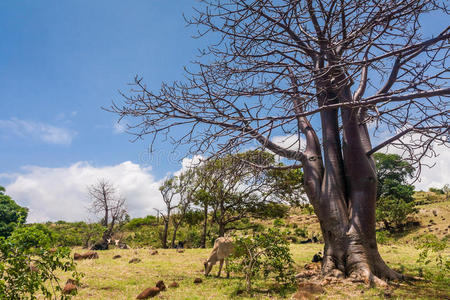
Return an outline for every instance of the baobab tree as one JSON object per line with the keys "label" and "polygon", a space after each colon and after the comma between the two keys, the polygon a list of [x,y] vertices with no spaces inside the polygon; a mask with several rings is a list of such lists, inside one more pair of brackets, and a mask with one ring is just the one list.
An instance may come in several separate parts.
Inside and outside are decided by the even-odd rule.
{"label": "baobab tree", "polygon": [[[422,24],[424,17],[448,13],[445,2],[429,0],[407,0],[403,1],[371,0],[288,0],[228,0],[220,1],[204,0],[188,23],[197,28],[199,37],[208,36],[211,44],[186,72],[186,78],[183,82],[163,83],[159,91],[149,91],[141,78],[135,78],[135,88],[128,94],[123,94],[123,103],[112,104],[111,110],[127,121],[128,131],[139,137],[152,136],[151,150],[158,138],[170,136],[176,145],[189,144],[191,153],[219,154],[236,151],[256,141],[261,147],[292,161],[293,167],[301,167],[304,173],[305,190],[319,219],[325,244],[322,272],[329,275],[355,277],[369,282],[383,284],[383,279],[399,279],[403,277],[388,267],[379,255],[375,235],[375,207],[377,187],[376,172],[372,154],[388,146],[399,147],[420,172],[420,158],[435,154],[433,148],[437,144],[449,145],[449,103],[446,98],[450,94],[448,58],[450,27],[440,28],[432,35],[425,33]],[[278,135],[295,141],[290,144],[275,142]],[[177,132],[173,127],[184,127]]]}

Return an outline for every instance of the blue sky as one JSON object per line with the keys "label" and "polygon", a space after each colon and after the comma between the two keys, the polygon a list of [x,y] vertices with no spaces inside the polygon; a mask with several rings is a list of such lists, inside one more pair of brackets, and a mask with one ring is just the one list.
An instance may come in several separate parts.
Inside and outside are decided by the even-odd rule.
{"label": "blue sky", "polygon": [[[2,41],[0,48],[0,183],[17,202],[30,208],[29,221],[64,220],[87,220],[86,207],[89,203],[86,193],[86,186],[103,177],[112,180],[129,199],[129,209],[133,217],[147,215],[162,204],[157,187],[167,174],[181,170],[183,153],[169,154],[172,148],[169,143],[159,143],[155,154],[151,156],[147,153],[148,141],[129,142],[131,137],[121,132],[119,127],[115,127],[116,116],[102,110],[101,106],[109,106],[112,100],[121,100],[117,90],[127,91],[135,75],[142,75],[150,88],[158,88],[161,82],[182,79],[183,67],[197,55],[197,49],[203,47],[207,41],[191,39],[194,28],[186,27],[182,14],[190,15],[197,1],[137,0],[130,1],[116,0],[42,0],[1,0],[0,5],[0,29]],[[427,18],[426,23],[430,33],[443,26],[444,19]],[[433,179],[426,184],[438,186],[443,182]],[[441,158],[446,164],[443,169],[448,171],[448,159]],[[189,163],[189,159],[184,159],[184,167]]]}
{"label": "blue sky", "polygon": [[[172,80],[181,77],[182,67],[195,57],[198,42],[191,39],[192,28],[186,28],[182,15],[191,11],[192,1],[164,1],[160,0],[142,1],[78,1],[0,1],[0,27],[2,31],[2,42],[0,46],[0,120],[29,122],[35,127],[43,124],[67,130],[71,137],[70,141],[61,137],[64,141],[44,141],[39,137],[43,132],[32,132],[21,137],[3,132],[0,138],[1,165],[3,173],[17,171],[24,165],[36,165],[54,167],[70,164],[77,161],[88,161],[97,165],[114,164],[128,160],[138,162],[146,148],[146,142],[129,143],[130,136],[116,134],[113,127],[116,116],[101,110],[101,106],[108,106],[112,100],[119,100],[118,90],[129,90],[128,84],[136,74],[144,76],[147,83],[157,87],[162,80]],[[159,176],[177,167],[177,162],[155,170]]]}

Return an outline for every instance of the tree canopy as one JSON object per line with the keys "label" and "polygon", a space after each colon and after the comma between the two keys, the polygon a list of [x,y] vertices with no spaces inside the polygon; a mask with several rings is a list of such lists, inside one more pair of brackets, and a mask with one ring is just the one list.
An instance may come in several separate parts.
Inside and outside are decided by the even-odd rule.
{"label": "tree canopy", "polygon": [[8,237],[13,231],[16,226],[20,224],[24,224],[26,220],[28,213],[28,209],[24,207],[19,206],[10,196],[6,195],[4,187],[0,186],[0,237]]}

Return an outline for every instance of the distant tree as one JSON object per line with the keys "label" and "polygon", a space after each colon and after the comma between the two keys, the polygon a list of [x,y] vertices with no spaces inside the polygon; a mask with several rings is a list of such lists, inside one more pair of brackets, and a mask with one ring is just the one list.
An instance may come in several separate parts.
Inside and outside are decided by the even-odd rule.
{"label": "distant tree", "polygon": [[446,201],[449,200],[450,196],[450,186],[449,184],[445,184],[442,189],[443,193],[444,191]]}
{"label": "distant tree", "polygon": [[189,210],[191,206],[196,187],[194,178],[196,173],[191,169],[190,169],[180,174],[176,179],[176,191],[178,194],[178,202],[175,208],[176,213],[173,214],[171,219],[173,227],[173,232],[171,246],[173,248],[175,248],[175,241],[179,226],[183,223]]}
{"label": "distant tree", "polygon": [[194,195],[193,202],[195,205],[199,205],[200,206],[203,213],[203,222],[202,231],[201,244],[201,248],[206,248],[207,226],[208,228],[208,218],[209,206],[212,204],[213,200],[211,194],[209,194],[204,188],[206,187],[203,187],[196,191]]}
{"label": "distant tree", "polygon": [[[199,185],[201,188],[196,196],[204,203],[207,203],[211,209],[212,221],[218,225],[219,229],[219,236],[223,236],[225,232],[234,229],[240,229],[231,224],[246,218],[255,212],[265,204],[272,202],[278,203],[292,198],[284,196],[297,188],[300,184],[300,177],[296,177],[298,173],[294,170],[287,170],[273,169],[269,167],[260,168],[261,165],[270,166],[276,166],[275,157],[272,153],[256,150],[245,152],[207,160],[201,165],[197,167],[198,180],[202,181]],[[205,217],[208,213],[205,209]],[[290,184],[295,181],[295,185]]]}
{"label": "distant tree", "polygon": [[378,182],[377,191],[377,198],[378,198],[390,195],[402,199],[407,202],[413,201],[414,187],[413,185],[408,184],[408,179],[412,178],[415,170],[414,167],[400,156],[396,154],[392,154],[374,153],[374,157],[377,170],[377,178]]}
{"label": "distant tree", "polygon": [[274,202],[282,202],[289,205],[294,206],[303,205],[309,203],[304,188],[303,177],[303,173],[300,169],[282,168],[286,166],[282,163],[277,163],[279,164],[274,164],[274,168],[272,169],[265,170],[266,176],[266,183],[269,187],[271,196],[275,199]]}
{"label": "distant tree", "polygon": [[429,189],[429,193],[430,192],[440,195],[444,195],[445,194],[443,190],[438,188],[430,187]]}
{"label": "distant tree", "polygon": [[166,208],[165,214],[159,211],[158,212],[162,218],[164,224],[164,228],[161,239],[163,249],[164,248],[168,248],[167,239],[170,221],[172,211],[176,208],[175,199],[177,192],[176,182],[176,178],[174,175],[173,177],[166,179],[163,184],[159,188],[159,189],[163,198]]}
{"label": "distant tree", "polygon": [[106,229],[103,234],[102,241],[103,245],[107,245],[107,239],[110,239],[113,234],[114,226],[119,223],[125,218],[126,214],[125,198],[119,194],[119,193],[112,183],[104,179],[100,179],[97,183],[88,187],[88,192],[92,202],[89,210],[93,213],[103,215],[101,223]]}
{"label": "distant tree", "polygon": [[377,171],[378,186],[377,187],[377,200],[376,215],[377,221],[384,223],[385,228],[389,229],[393,223],[397,227],[404,223],[408,216],[416,212],[415,205],[413,197],[414,193],[414,186],[409,184],[407,180],[412,177],[415,170],[413,166],[396,154],[390,154],[376,153],[374,155]]}
{"label": "distant tree", "polygon": [[24,224],[26,220],[28,213],[28,209],[24,207],[19,206],[11,197],[5,194],[5,188],[0,185],[0,237],[8,237],[13,231],[16,226],[20,224]]}

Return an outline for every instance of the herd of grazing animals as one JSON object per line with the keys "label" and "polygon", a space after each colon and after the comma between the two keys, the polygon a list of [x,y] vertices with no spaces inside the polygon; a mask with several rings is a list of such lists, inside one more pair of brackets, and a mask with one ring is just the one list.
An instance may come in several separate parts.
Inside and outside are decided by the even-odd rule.
{"label": "herd of grazing animals", "polygon": [[[208,276],[213,266],[219,261],[220,263],[217,277],[220,277],[221,271],[224,263],[228,266],[228,258],[234,249],[234,244],[231,238],[227,237],[218,237],[215,241],[212,251],[208,258],[204,263],[204,275]],[[144,299],[156,296],[160,292],[166,289],[163,282],[159,281],[157,285],[146,289],[137,296],[137,299]],[[89,251],[83,254],[74,253],[74,260],[91,259],[98,259],[99,257],[96,251]],[[108,245],[114,245],[118,248],[123,249],[130,249],[130,247],[124,243],[120,242],[120,240],[115,240],[107,239]],[[74,283],[68,282],[62,293],[68,293],[69,289],[72,293]],[[200,283],[203,281],[199,278],[195,278],[193,283]],[[169,287],[175,288],[179,286],[178,283],[174,282]],[[156,250],[150,253],[152,256],[158,253]],[[227,267],[227,279],[229,276],[229,272]],[[184,251],[177,250],[177,252],[181,253]],[[113,258],[120,258],[120,255],[115,257]]]}

